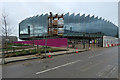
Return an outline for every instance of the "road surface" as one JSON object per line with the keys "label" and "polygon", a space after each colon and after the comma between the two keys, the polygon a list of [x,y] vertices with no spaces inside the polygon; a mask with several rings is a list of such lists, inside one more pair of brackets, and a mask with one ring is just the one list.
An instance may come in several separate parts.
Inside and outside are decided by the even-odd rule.
{"label": "road surface", "polygon": [[112,47],[110,48],[106,48],[98,50],[93,51],[89,51],[77,53],[64,55],[58,56],[52,57],[54,58],[42,59],[44,60],[38,59],[25,61],[13,63],[10,63],[3,66],[3,78],[117,78],[118,76],[118,47]]}

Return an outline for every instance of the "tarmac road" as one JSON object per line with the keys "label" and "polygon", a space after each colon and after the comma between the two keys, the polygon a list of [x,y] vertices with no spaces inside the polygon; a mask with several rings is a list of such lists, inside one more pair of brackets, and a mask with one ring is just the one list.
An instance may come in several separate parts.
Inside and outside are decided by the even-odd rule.
{"label": "tarmac road", "polygon": [[40,60],[42,59],[38,59],[25,61],[13,63],[10,63],[3,66],[3,78],[118,78],[118,47],[112,47],[110,48],[106,48],[98,50],[92,51],[88,51],[77,53],[70,54],[57,56],[51,58]]}

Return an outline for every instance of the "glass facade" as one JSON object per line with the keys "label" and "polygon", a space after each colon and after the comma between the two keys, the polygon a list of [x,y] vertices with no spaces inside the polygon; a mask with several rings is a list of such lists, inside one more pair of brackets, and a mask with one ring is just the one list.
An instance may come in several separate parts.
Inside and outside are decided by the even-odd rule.
{"label": "glass facade", "polygon": [[[72,35],[74,36],[74,34],[71,34],[69,32],[69,31],[73,31],[77,33],[78,32],[79,34],[78,35],[83,35],[81,34],[83,33],[96,33],[100,32],[104,34],[106,36],[118,37],[118,27],[112,23],[108,21],[101,18],[95,17],[94,16],[94,15],[90,17],[90,15],[85,16],[85,14],[81,15],[79,14],[81,13],[79,13],[75,15],[75,13],[71,14],[67,13],[63,15],[64,20],[62,20],[62,22],[64,26],[64,30],[67,30],[64,33],[64,35]],[[19,23],[19,37],[22,38],[28,38],[34,36],[42,36],[48,33],[47,31],[49,22],[48,21],[48,16],[50,15],[46,14],[44,15],[42,14],[40,15],[35,16],[28,18],[27,18]],[[77,34],[75,34],[76,36]]]}
{"label": "glass facade", "polygon": [[[118,27],[112,23],[101,18],[98,19],[98,17],[94,17],[94,14],[91,18],[90,15],[85,16],[85,14],[84,14],[80,16],[80,14],[74,15],[74,13],[70,15],[68,14],[70,13],[68,13],[64,15],[64,28],[67,30],[79,32],[81,32],[81,34],[84,33],[98,33],[98,32],[102,33],[107,36],[118,37]],[[64,34],[66,34],[65,32]]]}
{"label": "glass facade", "polygon": [[24,38],[25,37],[26,38],[34,36],[42,36],[46,34],[47,34],[48,19],[48,14],[42,15],[44,14],[40,15],[39,17],[39,15],[31,17],[26,19],[21,22],[20,21],[19,28],[19,34],[20,38]]}

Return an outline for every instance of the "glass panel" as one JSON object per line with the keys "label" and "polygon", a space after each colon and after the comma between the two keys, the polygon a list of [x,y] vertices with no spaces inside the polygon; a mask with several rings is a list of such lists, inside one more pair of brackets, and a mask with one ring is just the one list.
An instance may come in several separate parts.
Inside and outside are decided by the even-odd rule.
{"label": "glass panel", "polygon": [[69,25],[68,23],[69,26],[68,27],[70,31],[73,31],[75,28],[75,24],[74,26],[75,22],[75,18],[74,13],[70,15],[69,20]]}
{"label": "glass panel", "polygon": [[80,15],[80,32],[85,32],[85,15],[84,13],[81,17]]}
{"label": "glass panel", "polygon": [[68,30],[69,18],[69,13],[68,13],[64,15],[64,29],[67,30]]}
{"label": "glass panel", "polygon": [[88,31],[90,27],[89,28],[90,22],[89,24],[90,15],[89,15],[85,17],[85,33],[89,33],[89,31]]}
{"label": "glass panel", "polygon": [[76,15],[75,18],[75,24],[74,27],[75,25],[74,31],[80,32],[80,13]]}

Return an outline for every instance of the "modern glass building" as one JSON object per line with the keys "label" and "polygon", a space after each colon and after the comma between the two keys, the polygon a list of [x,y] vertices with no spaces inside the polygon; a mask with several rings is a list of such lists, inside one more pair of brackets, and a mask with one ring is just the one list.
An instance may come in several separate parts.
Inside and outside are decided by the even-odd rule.
{"label": "modern glass building", "polygon": [[[19,38],[25,40],[29,39],[34,36],[34,37],[39,38],[44,36],[45,35],[49,36],[49,28],[48,28],[50,23],[54,23],[54,20],[59,20],[54,24],[60,24],[58,25],[62,24],[63,27],[61,27],[57,25],[55,25],[55,27],[51,24],[52,29],[50,30],[55,30],[56,34],[61,33],[62,33],[62,36],[77,36],[75,35],[79,36],[83,36],[83,34],[89,34],[100,33],[106,36],[118,37],[118,30],[119,30],[117,26],[110,22],[101,18],[95,17],[94,15],[90,17],[90,15],[85,16],[85,14],[81,15],[80,14],[80,13],[76,15],[74,14],[76,13],[71,14],[67,13],[63,15],[61,19],[61,15],[55,14],[57,15],[53,15],[53,18],[49,18],[50,16],[51,15],[45,14],[45,15],[43,14],[31,17],[25,19],[19,23]],[[71,30],[74,33],[70,33]],[[50,19],[52,20],[50,21],[49,19]]]}

